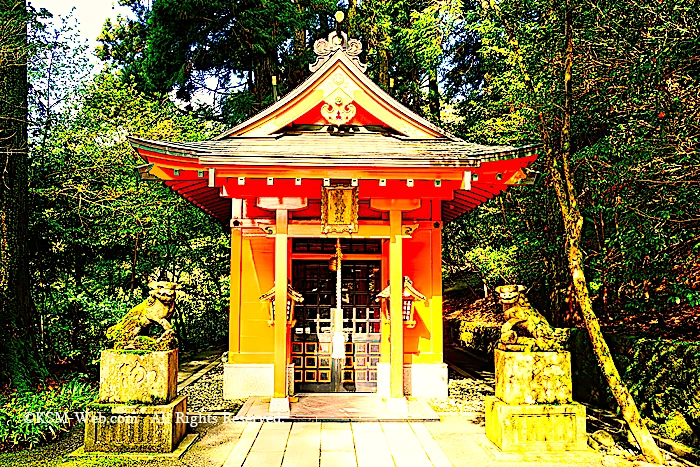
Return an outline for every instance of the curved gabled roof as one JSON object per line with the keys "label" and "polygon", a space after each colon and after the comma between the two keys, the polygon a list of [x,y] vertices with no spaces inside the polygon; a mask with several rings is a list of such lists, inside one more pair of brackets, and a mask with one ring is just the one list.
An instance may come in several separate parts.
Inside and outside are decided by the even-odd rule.
{"label": "curved gabled roof", "polygon": [[322,66],[300,85],[281,99],[261,112],[242,123],[214,138],[220,140],[233,137],[260,136],[272,135],[323,102],[333,105],[338,98],[343,99],[342,108],[348,104],[357,103],[372,113],[388,127],[407,137],[420,138],[447,138],[453,140],[459,140],[447,132],[402,105],[366,76],[342,49],[338,49]]}
{"label": "curved gabled roof", "polygon": [[455,137],[399,103],[365,75],[357,56],[341,47],[319,58],[310,77],[282,99],[246,121],[208,141],[192,142],[169,142],[129,138],[132,145],[143,159],[151,163],[150,174],[164,181],[169,187],[226,225],[231,216],[232,200],[263,196],[288,196],[292,193],[313,198],[320,196],[322,182],[331,178],[356,180],[361,195],[368,199],[395,197],[432,199],[440,203],[442,220],[448,222],[472,209],[525,178],[523,170],[536,160],[537,147],[488,146],[470,143]]}
{"label": "curved gabled roof", "polygon": [[440,138],[419,141],[375,133],[338,136],[323,132],[289,135],[283,133],[275,137],[239,137],[197,142],[163,142],[130,137],[130,141],[136,147],[180,156],[197,158],[199,162],[208,165],[283,166],[288,167],[312,165],[320,168],[326,166],[351,168],[364,166],[418,168],[441,167],[478,167],[481,163],[530,156],[534,154],[537,147],[489,146]]}

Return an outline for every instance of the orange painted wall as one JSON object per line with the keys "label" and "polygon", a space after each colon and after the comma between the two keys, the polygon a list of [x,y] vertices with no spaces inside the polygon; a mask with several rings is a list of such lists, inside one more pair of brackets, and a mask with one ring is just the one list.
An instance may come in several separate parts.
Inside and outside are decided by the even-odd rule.
{"label": "orange painted wall", "polygon": [[[421,222],[420,227],[412,234],[412,238],[403,240],[403,275],[408,275],[412,280],[415,288],[428,298],[425,302],[415,302],[416,312],[415,316],[416,326],[411,329],[404,327],[404,363],[443,363],[442,338],[441,229],[432,227],[431,222]],[[274,286],[274,239],[265,237],[244,237],[242,243],[241,262],[241,314],[239,334],[240,352],[229,354],[229,363],[273,363],[274,353],[274,327],[268,325],[269,314],[267,304],[260,302],[259,296]],[[384,248],[382,283],[385,284],[388,277],[388,248]]]}
{"label": "orange painted wall", "polygon": [[412,238],[403,240],[403,275],[410,277],[415,288],[428,298],[425,302],[415,301],[415,316],[416,326],[412,329],[404,327],[404,363],[442,363],[443,359],[442,338],[442,305],[441,261],[440,248],[435,249],[435,242],[440,241],[441,229],[432,228],[430,223],[424,223],[412,234]]}
{"label": "orange painted wall", "polygon": [[274,353],[274,327],[268,325],[269,315],[267,304],[260,301],[259,297],[274,286],[274,239],[263,237],[244,237],[242,246],[241,295],[240,346],[240,353],[229,354],[229,363],[273,363]]}

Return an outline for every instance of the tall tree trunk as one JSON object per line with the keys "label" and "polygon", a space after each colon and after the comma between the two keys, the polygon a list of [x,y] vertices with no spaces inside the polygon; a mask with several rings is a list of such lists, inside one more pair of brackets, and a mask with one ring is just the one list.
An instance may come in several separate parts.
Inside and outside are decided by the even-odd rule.
{"label": "tall tree trunk", "polygon": [[[547,168],[561,210],[565,233],[568,265],[574,287],[574,296],[580,308],[599,365],[627,423],[644,455],[651,462],[663,464],[664,459],[647,428],[643,423],[635,402],[621,378],[602,334],[598,320],[594,312],[583,267],[583,256],[580,246],[583,218],[578,205],[578,197],[573,180],[573,174],[570,168],[571,146],[572,89],[573,49],[573,17],[571,6],[567,0],[564,20],[565,40],[563,82],[564,98],[559,147],[555,147],[547,117],[540,111],[539,116],[540,131],[543,143]],[[518,66],[528,91],[535,93],[535,88],[523,57],[524,53],[519,44],[513,25],[503,14],[496,0],[484,0],[484,8],[493,10],[504,25],[510,44],[514,49]]]}
{"label": "tall tree trunk", "polygon": [[[293,69],[290,74],[290,78],[289,89],[293,89],[303,81],[306,75],[307,70],[305,68],[303,58],[307,47],[306,40],[307,32],[305,28],[295,28],[293,41],[294,61]],[[296,4],[298,14],[300,19],[304,17],[304,6],[298,2]]]}
{"label": "tall tree trunk", "polygon": [[432,116],[433,120],[439,124],[441,120],[440,119],[440,95],[438,83],[438,78],[437,69],[429,70],[429,92],[428,97],[429,109]]}
{"label": "tall tree trunk", "polygon": [[574,287],[574,296],[580,308],[597,360],[607,382],[620,408],[622,414],[644,455],[651,462],[663,464],[664,459],[655,442],[641,418],[635,402],[621,377],[612,357],[608,346],[602,334],[599,322],[593,310],[593,305],[588,291],[587,282],[583,268],[583,258],[580,244],[583,218],[577,205],[577,201],[573,186],[564,181],[572,177],[568,165],[564,162],[561,175],[554,166],[549,170],[553,175],[553,184],[557,193],[566,225],[566,234],[568,263]]}
{"label": "tall tree trunk", "polygon": [[252,111],[257,112],[261,110],[266,106],[265,102],[266,98],[272,94],[272,82],[271,78],[273,74],[274,67],[277,63],[273,63],[273,57],[269,53],[264,55],[260,55],[255,59],[254,66],[255,73],[254,80],[254,94],[256,98],[256,108]]}
{"label": "tall tree trunk", "polygon": [[0,335],[0,346],[3,354],[4,376],[11,378],[14,385],[18,387],[26,386],[40,368],[38,354],[35,344],[36,310],[30,294],[28,219],[27,95],[28,91],[27,70],[27,21],[26,0],[0,0],[0,24],[4,25],[0,33],[0,236]]}
{"label": "tall tree trunk", "polygon": [[383,40],[379,42],[378,59],[379,63],[378,66],[378,80],[379,84],[384,90],[389,91],[389,55],[386,42]]}
{"label": "tall tree trunk", "polygon": [[132,263],[131,274],[131,278],[130,291],[132,295],[135,288],[136,274],[136,269],[138,257],[139,235],[140,232],[136,232],[134,251]]}
{"label": "tall tree trunk", "polygon": [[356,19],[357,11],[357,0],[349,0],[348,5],[348,12],[347,19],[348,29],[347,33],[349,38],[355,38],[357,31]]}
{"label": "tall tree trunk", "polygon": [[582,313],[594,352],[608,384],[621,410],[623,417],[628,424],[644,455],[649,461],[664,464],[664,459],[655,442],[642,420],[634,400],[621,378],[601,331],[599,322],[594,312],[583,267],[583,257],[580,245],[583,224],[584,220],[578,204],[578,197],[573,181],[573,175],[570,169],[571,143],[572,89],[572,70],[573,62],[572,13],[567,1],[567,9],[565,19],[565,35],[566,45],[564,67],[564,94],[563,123],[561,133],[561,150],[558,158],[551,145],[551,141],[545,142],[547,154],[547,165],[562,213],[565,230],[568,263],[574,287],[574,295]]}
{"label": "tall tree trunk", "polygon": [[379,84],[384,90],[389,91],[389,60],[391,39],[387,30],[387,26],[384,24],[377,25],[379,37],[378,38],[378,49],[377,53],[378,65],[378,80]]}

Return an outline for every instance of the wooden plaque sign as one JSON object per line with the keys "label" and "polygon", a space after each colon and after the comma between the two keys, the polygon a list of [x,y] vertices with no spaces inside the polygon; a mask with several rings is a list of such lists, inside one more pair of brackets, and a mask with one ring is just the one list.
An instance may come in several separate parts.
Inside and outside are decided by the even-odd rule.
{"label": "wooden plaque sign", "polygon": [[346,232],[353,233],[358,231],[358,196],[357,187],[337,186],[331,187],[323,187],[322,192],[321,220],[322,226],[322,233],[325,234],[333,232],[340,233]]}

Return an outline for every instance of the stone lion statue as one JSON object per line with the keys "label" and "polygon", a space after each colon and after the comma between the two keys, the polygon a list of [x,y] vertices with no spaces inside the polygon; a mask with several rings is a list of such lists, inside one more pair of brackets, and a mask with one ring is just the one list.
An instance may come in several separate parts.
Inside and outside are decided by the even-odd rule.
{"label": "stone lion statue", "polygon": [[[177,342],[174,331],[169,321],[175,309],[176,294],[177,284],[172,282],[154,282],[148,285],[151,289],[149,298],[133,308],[115,325],[109,328],[106,333],[108,339],[114,343],[114,348],[120,350],[149,350],[153,351],[170,350],[177,347]],[[147,333],[154,323],[163,327],[163,333],[158,337],[150,337]]]}
{"label": "stone lion statue", "polygon": [[556,328],[552,327],[543,316],[532,306],[524,295],[525,287],[521,285],[506,285],[495,288],[503,306],[506,322],[501,329],[501,337],[497,347],[502,350],[513,351],[565,351],[569,333],[568,329]]}

